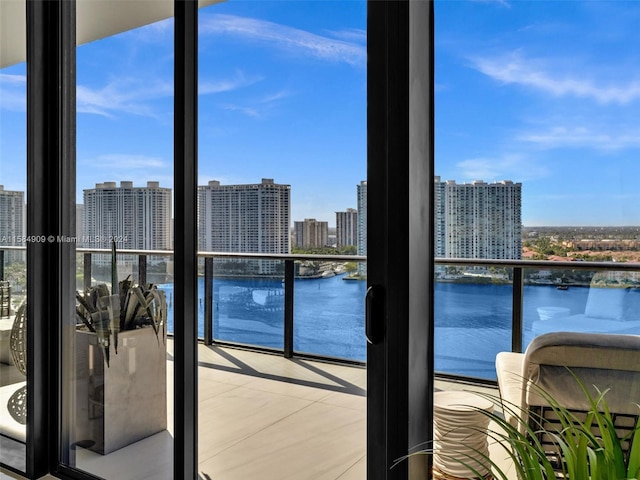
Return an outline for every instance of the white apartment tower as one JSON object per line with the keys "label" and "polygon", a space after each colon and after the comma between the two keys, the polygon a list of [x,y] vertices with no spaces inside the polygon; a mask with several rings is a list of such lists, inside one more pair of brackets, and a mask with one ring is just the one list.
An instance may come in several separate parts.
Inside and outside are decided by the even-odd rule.
{"label": "white apartment tower", "polygon": [[[84,204],[76,204],[76,228],[75,232],[76,236],[82,236],[84,233]],[[78,246],[85,245],[81,238]]]}
{"label": "white apartment tower", "polygon": [[336,238],[337,248],[342,248],[348,246],[352,246],[357,245],[358,237],[357,239],[358,223],[358,213],[356,209],[351,208],[347,208],[345,212],[336,212]]}
{"label": "white apartment tower", "polygon": [[[0,185],[0,245],[5,246],[27,246],[22,237],[26,234],[25,223],[25,213],[24,192],[5,190],[3,185]],[[10,263],[17,261],[24,261],[25,257],[23,252],[18,251],[14,252],[7,251],[5,254],[5,262]]]}
{"label": "white apartment tower", "polygon": [[434,185],[434,256],[437,258],[441,258],[446,257],[446,233],[445,196],[445,188],[446,184],[441,181],[441,176],[435,176]]}
{"label": "white apartment tower", "polygon": [[[521,259],[522,250],[521,197],[521,184],[506,180],[492,183],[486,183],[480,180],[460,185],[451,180],[446,182],[444,190],[444,206],[445,226],[444,231],[445,257],[452,258],[507,259]],[[436,224],[436,233],[443,234]],[[435,215],[441,208],[437,206]],[[437,238],[434,244],[438,245]]]}
{"label": "white apartment tower", "polygon": [[[262,179],[261,184],[221,185],[219,181],[212,180],[205,186],[198,186],[198,205],[199,249],[206,251],[254,253],[290,254],[290,185],[277,184],[271,179]],[[279,263],[263,261],[259,263],[259,274],[274,274]]]}
{"label": "white apartment tower", "polygon": [[[367,181],[362,181],[357,187],[357,217],[358,221],[357,228],[357,254],[361,256],[367,256]],[[366,275],[367,271],[366,263],[358,263],[358,273],[362,275]]]}
{"label": "white apartment tower", "polygon": [[318,221],[315,219],[306,219],[303,221],[294,221],[294,232],[296,247],[301,248],[321,248],[328,245],[328,222],[324,221]]}
{"label": "white apartment tower", "polygon": [[159,182],[149,181],[145,187],[134,187],[132,181],[122,181],[118,187],[115,182],[97,183],[94,189],[84,189],[83,194],[84,203],[83,216],[83,231],[82,244],[95,248],[111,248],[111,240],[115,241],[117,249],[171,250],[171,221],[172,201],[171,188],[160,187]]}

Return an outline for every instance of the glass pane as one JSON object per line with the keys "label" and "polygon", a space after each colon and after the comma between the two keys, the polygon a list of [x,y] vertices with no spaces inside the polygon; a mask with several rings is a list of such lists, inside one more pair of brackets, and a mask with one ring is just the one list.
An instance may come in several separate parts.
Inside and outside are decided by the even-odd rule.
{"label": "glass pane", "polygon": [[[332,272],[328,275],[322,274],[317,278],[307,278],[301,277],[295,280],[294,289],[295,335],[294,340],[295,350],[304,353],[364,362],[366,361],[366,344],[363,319],[365,314],[364,299],[366,291],[366,282],[362,279],[351,280],[349,274],[345,273],[344,264],[328,266],[325,272]],[[358,262],[357,266],[366,263]],[[334,274],[334,268],[338,273]]]}
{"label": "glass pane", "polygon": [[538,335],[559,331],[628,334],[640,335],[640,320],[637,315],[640,302],[639,273],[614,270],[615,264],[605,270],[593,271],[587,269],[581,270],[556,269],[543,272],[533,270],[532,275],[539,279],[542,273],[543,285],[525,285],[525,306],[524,321],[525,345]]}
{"label": "glass pane", "polygon": [[447,265],[447,277],[456,279],[452,283],[441,278],[435,285],[435,298],[434,313],[436,320],[435,355],[434,369],[438,372],[481,378],[495,379],[495,356],[499,351],[511,350],[511,319],[513,286],[511,281],[512,273],[511,268],[503,273],[503,280],[499,283],[494,280],[499,274],[481,276],[475,272],[473,279],[467,278],[461,281],[466,270]]}
{"label": "glass pane", "polygon": [[[77,261],[76,330],[65,342],[75,353],[72,364],[64,367],[74,372],[72,382],[63,388],[66,403],[73,405],[72,418],[64,427],[70,440],[66,454],[70,465],[106,479],[139,478],[170,479],[173,475],[172,339],[167,334],[168,298],[159,286],[170,282],[172,269],[173,152],[173,18],[167,19],[131,30],[99,11],[101,4],[89,2],[83,9],[78,8],[78,39],[94,19],[106,28],[118,28],[122,31],[77,47]],[[122,17],[140,18],[139,25],[162,18],[161,7],[153,2],[114,2],[111,7]]]}
{"label": "glass pane", "polygon": [[[358,250],[358,188],[366,179],[366,1],[321,2],[231,1],[201,9],[199,29],[199,249],[213,259],[211,288],[203,269],[202,291],[203,335],[210,320],[213,345],[200,345],[199,471],[210,478],[281,478],[284,474],[302,478],[365,477],[366,416],[364,311],[365,269],[360,268],[367,249]],[[207,318],[207,299],[211,297],[211,317]],[[254,451],[249,460],[241,452]]]}
{"label": "glass pane", "polygon": [[[436,22],[435,54],[436,96],[435,125],[436,257],[444,258],[437,267],[436,304],[436,351],[446,352],[459,366],[446,371],[465,375],[474,368],[474,360],[466,357],[467,349],[448,349],[458,339],[486,334],[491,345],[483,359],[488,366],[496,349],[511,350],[511,277],[504,286],[494,264],[471,265],[474,259],[506,259],[516,268],[521,259],[546,262],[524,271],[524,295],[522,304],[523,348],[537,335],[560,329],[636,333],[634,309],[638,255],[637,187],[634,181],[638,168],[637,126],[637,51],[634,47],[638,32],[633,20],[640,14],[640,5],[634,1],[556,2],[459,2],[438,0],[435,4]],[[559,268],[557,262],[605,262],[600,267]],[[446,264],[449,257],[469,259],[469,265]]]}
{"label": "glass pane", "polygon": [[[266,261],[254,260],[226,261],[220,260],[214,268],[213,307],[213,338],[220,341],[267,347],[282,350],[284,346],[284,282],[282,273],[284,269],[284,262],[272,262],[275,272],[266,278],[261,278],[258,273],[252,274],[248,272],[258,272],[260,268],[259,264]],[[239,277],[233,274],[239,271],[244,273]]]}
{"label": "glass pane", "polygon": [[25,311],[26,283],[26,196],[26,63],[22,63],[0,69],[0,122],[2,133],[0,144],[0,462],[24,473],[26,466],[26,324]]}

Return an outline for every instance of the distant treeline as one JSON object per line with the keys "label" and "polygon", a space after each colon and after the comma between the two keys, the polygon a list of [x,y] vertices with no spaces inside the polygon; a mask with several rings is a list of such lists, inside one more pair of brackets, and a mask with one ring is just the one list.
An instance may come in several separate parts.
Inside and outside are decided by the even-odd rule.
{"label": "distant treeline", "polygon": [[554,237],[560,240],[572,241],[576,241],[588,239],[595,240],[640,240],[640,226],[543,226],[531,227],[523,226],[523,239],[539,237]]}

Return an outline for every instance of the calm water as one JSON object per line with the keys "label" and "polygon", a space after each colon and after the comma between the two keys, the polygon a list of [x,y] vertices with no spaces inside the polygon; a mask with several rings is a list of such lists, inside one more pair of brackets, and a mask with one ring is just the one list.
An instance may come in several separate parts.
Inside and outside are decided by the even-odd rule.
{"label": "calm water", "polygon": [[[294,285],[294,349],[299,352],[315,353],[364,361],[366,357],[366,343],[364,339],[364,297],[366,289],[366,281],[344,281],[342,275],[323,279],[296,279]],[[284,344],[283,329],[284,290],[282,281],[271,279],[214,279],[214,339],[283,349]],[[204,337],[204,280],[199,278],[199,336]],[[173,317],[172,308],[173,284],[159,286],[166,292],[170,307],[169,318],[169,332],[173,327]]]}
{"label": "calm water", "polygon": [[[435,291],[435,371],[466,375],[475,377],[496,379],[495,356],[499,351],[511,351],[512,295],[511,285],[490,285],[437,283]],[[532,336],[530,332],[532,323],[539,319],[537,308],[543,306],[549,306],[569,308],[571,314],[583,313],[589,289],[576,287],[565,291],[558,290],[552,286],[524,286],[523,322],[525,349]]]}
{"label": "calm water", "polygon": [[[510,285],[486,285],[438,283],[435,290],[436,346],[436,371],[495,379],[494,359],[497,352],[511,349],[511,312],[512,290]],[[326,279],[294,280],[294,349],[298,351],[366,361],[366,343],[364,335],[364,300],[366,281],[344,281],[342,275]],[[283,349],[283,284],[280,280],[250,279],[214,279],[214,339]],[[583,313],[589,289],[576,287],[563,291],[551,286],[525,286],[524,309],[524,330],[530,332],[532,323],[538,319],[537,306],[555,306],[569,308],[571,314]],[[204,281],[199,279],[199,335],[204,337]],[[169,331],[173,331],[173,316],[172,311],[173,285],[167,284],[160,287],[166,292],[170,307],[169,320]],[[525,346],[532,335],[525,333]]]}

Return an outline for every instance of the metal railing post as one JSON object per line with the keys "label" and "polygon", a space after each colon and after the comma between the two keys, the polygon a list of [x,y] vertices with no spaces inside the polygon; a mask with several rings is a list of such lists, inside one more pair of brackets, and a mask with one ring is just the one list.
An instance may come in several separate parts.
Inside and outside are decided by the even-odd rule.
{"label": "metal railing post", "polygon": [[294,260],[285,260],[284,291],[284,358],[292,358],[294,351]]}
{"label": "metal railing post", "polygon": [[147,282],[147,255],[138,255],[138,285],[145,285]]}
{"label": "metal railing post", "polygon": [[523,298],[524,292],[523,288],[524,282],[524,269],[520,267],[514,267],[513,272],[512,308],[512,352],[522,352],[523,320]]}
{"label": "metal railing post", "polygon": [[83,253],[83,286],[85,291],[91,287],[92,263],[92,253]]}
{"label": "metal railing post", "polygon": [[213,257],[206,257],[204,260],[204,341],[205,345],[212,345],[214,333],[213,330]]}
{"label": "metal railing post", "polygon": [[0,250],[0,281],[4,281],[4,266],[5,252],[4,250]]}

